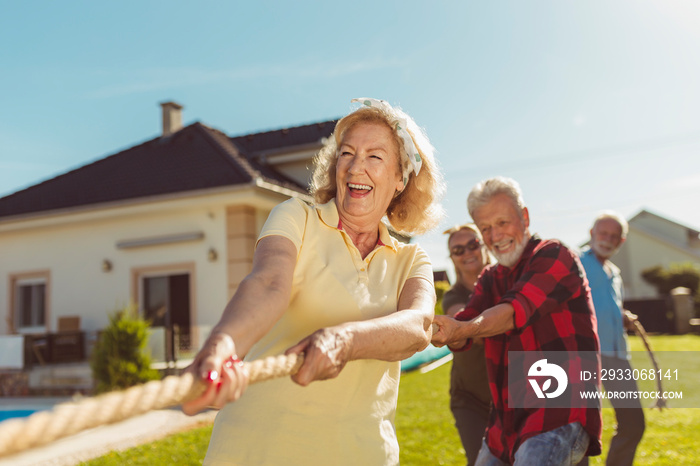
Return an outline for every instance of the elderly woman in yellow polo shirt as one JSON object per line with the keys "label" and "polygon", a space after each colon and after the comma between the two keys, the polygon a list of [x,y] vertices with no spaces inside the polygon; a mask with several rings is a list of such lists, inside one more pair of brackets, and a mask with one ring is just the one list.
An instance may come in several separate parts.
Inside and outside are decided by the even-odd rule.
{"label": "elderly woman in yellow polo shirt", "polygon": [[[397,400],[401,361],[429,345],[435,298],[430,260],[418,245],[401,243],[391,236],[383,218],[398,232],[421,234],[437,225],[443,212],[439,204],[444,188],[428,138],[407,114],[383,101],[363,97],[357,110],[342,118],[316,158],[312,187],[314,206],[293,198],[273,209],[258,239],[251,273],[244,279],[190,369],[205,379],[219,375],[202,397],[182,407],[189,414],[210,406],[223,407],[218,413],[204,464],[271,465],[393,465],[399,463],[398,444],[393,423]],[[223,364],[231,356],[252,360],[286,352],[305,353],[304,363],[296,375],[247,387],[247,374],[240,364]]]}

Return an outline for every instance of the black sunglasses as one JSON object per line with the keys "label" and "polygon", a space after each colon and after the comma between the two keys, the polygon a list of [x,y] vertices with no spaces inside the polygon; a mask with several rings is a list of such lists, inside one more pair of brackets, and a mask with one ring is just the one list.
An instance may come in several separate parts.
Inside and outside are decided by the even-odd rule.
{"label": "black sunglasses", "polygon": [[471,240],[464,245],[457,245],[451,248],[450,249],[450,254],[456,256],[461,256],[467,250],[474,251],[481,247],[481,243],[477,238]]}

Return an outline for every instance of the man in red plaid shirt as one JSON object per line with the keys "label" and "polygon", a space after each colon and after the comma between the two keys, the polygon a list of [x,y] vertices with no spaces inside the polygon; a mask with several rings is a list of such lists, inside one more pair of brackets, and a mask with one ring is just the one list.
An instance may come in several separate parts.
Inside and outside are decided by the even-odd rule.
{"label": "man in red plaid shirt", "polygon": [[[474,337],[484,337],[490,389],[494,404],[485,438],[476,462],[477,466],[524,465],[574,465],[584,457],[601,454],[601,420],[600,402],[583,404],[572,401],[565,407],[549,407],[544,403],[521,407],[509,395],[509,358],[509,352],[558,352],[575,360],[567,365],[570,388],[580,386],[573,376],[578,375],[583,364],[578,354],[593,354],[592,373],[600,373],[599,345],[594,309],[586,277],[577,255],[556,240],[543,240],[529,233],[529,216],[519,185],[513,179],[496,177],[475,185],[468,198],[469,213],[482,234],[485,244],[498,261],[497,265],[488,267],[482,272],[474,292],[466,308],[454,317],[436,316],[434,321],[439,327],[434,333],[433,344],[448,345],[454,350],[467,349]],[[525,375],[516,381],[510,371],[511,384],[524,388]],[[510,368],[524,372],[529,368],[520,366]]]}

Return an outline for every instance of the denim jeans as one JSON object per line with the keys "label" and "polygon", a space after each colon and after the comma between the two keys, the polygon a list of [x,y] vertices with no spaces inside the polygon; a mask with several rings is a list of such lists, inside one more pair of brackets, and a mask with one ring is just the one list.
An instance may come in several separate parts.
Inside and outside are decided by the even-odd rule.
{"label": "denim jeans", "polygon": [[[515,461],[514,466],[553,466],[576,465],[584,456],[589,444],[589,436],[579,422],[575,422],[530,438],[520,445],[515,454]],[[475,466],[507,466],[508,464],[495,457],[489,450],[484,439]]]}

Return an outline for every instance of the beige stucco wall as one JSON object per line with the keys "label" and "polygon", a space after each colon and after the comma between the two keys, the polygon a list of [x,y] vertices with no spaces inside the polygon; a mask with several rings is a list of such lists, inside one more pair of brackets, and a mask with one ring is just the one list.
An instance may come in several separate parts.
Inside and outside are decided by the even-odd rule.
{"label": "beige stucco wall", "polygon": [[310,185],[312,173],[310,166],[312,166],[311,161],[312,156],[310,156],[306,159],[289,162],[279,163],[275,165],[275,168],[294,180],[301,185],[306,186]]}
{"label": "beige stucco wall", "polygon": [[[236,277],[230,277],[229,258],[231,254],[247,257],[250,253],[233,251],[231,247],[250,248],[272,206],[284,200],[288,196],[254,187],[205,193],[176,198],[103,207],[96,210],[84,210],[34,218],[0,222],[0,328],[0,334],[7,334],[11,306],[10,299],[11,276],[34,271],[49,271],[50,278],[48,331],[56,331],[58,316],[80,315],[82,329],[90,332],[106,326],[108,314],[140,294],[135,276],[152,271],[181,269],[193,274],[191,286],[193,324],[210,326],[216,322],[245,268],[245,262]],[[118,248],[117,243],[134,239],[156,237],[189,232],[203,232],[203,239],[182,242],[125,249]],[[231,241],[230,212],[244,211],[245,222],[238,225],[245,230],[245,241]],[[101,270],[104,259],[111,261],[112,270],[108,272]],[[215,249],[218,257],[212,262],[209,257],[209,249]]]}
{"label": "beige stucco wall", "polygon": [[302,186],[310,186],[313,169],[313,158],[322,147],[322,143],[312,144],[301,150],[286,152],[280,152],[265,155],[265,161],[277,170],[294,180]]}

